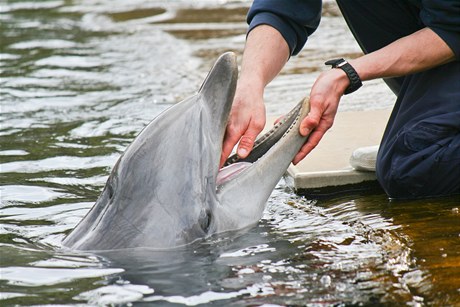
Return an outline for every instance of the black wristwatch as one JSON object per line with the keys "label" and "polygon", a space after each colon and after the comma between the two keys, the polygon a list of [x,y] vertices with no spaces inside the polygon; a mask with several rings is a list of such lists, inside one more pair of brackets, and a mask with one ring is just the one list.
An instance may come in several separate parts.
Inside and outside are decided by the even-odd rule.
{"label": "black wristwatch", "polygon": [[342,58],[339,59],[335,59],[329,60],[325,62],[325,65],[331,65],[333,69],[334,68],[339,68],[343,70],[346,74],[350,81],[350,85],[346,88],[345,93],[346,94],[352,93],[358,89],[362,86],[362,82],[359,76],[356,71],[347,61]]}

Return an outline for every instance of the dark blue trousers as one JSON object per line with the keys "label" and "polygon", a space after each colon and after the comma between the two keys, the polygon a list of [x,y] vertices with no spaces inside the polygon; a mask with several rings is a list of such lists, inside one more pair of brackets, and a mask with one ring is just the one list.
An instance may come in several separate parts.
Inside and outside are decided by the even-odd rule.
{"label": "dark blue trousers", "polygon": [[[384,80],[397,96],[396,102],[382,139],[379,150],[376,169],[378,180],[388,195],[393,198],[413,198],[442,196],[460,193],[460,61],[455,61],[432,69],[403,77]],[[410,34],[424,27],[419,17],[419,9],[408,0],[336,0],[351,30],[364,52],[368,53],[381,48],[402,37]]]}

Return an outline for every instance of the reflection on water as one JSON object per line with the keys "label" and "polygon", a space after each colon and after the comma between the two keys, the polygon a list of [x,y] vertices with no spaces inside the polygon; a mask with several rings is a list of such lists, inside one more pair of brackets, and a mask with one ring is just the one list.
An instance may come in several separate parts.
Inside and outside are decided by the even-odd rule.
{"label": "reflection on water", "polygon": [[[406,202],[389,202],[384,195],[348,195],[342,198],[315,201],[296,196],[281,182],[270,199],[264,217],[256,227],[239,232],[220,235],[178,250],[161,252],[144,249],[112,252],[98,255],[68,251],[62,248],[61,241],[89,210],[99,194],[114,163],[133,138],[153,117],[173,103],[196,91],[214,59],[224,50],[233,50],[240,54],[244,43],[245,33],[244,15],[249,3],[245,1],[219,2],[210,0],[197,2],[175,1],[77,1],[5,1],[0,4],[1,34],[0,64],[1,84],[0,168],[1,172],[0,243],[0,305],[60,304],[90,304],[189,305],[258,305],[262,304],[297,305],[371,304],[396,305],[409,304],[460,305],[460,197]],[[360,54],[333,3],[326,2],[323,23],[299,57],[293,58],[281,75],[266,91],[267,110],[272,114],[283,112],[305,95],[325,59],[338,55],[350,57]],[[341,109],[368,109],[391,106],[393,98],[381,82],[372,82],[342,104]]]}

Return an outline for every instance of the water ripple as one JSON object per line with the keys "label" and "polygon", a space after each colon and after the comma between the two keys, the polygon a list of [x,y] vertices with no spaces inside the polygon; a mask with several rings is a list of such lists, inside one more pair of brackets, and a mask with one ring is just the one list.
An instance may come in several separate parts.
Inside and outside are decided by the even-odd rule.
{"label": "water ripple", "polygon": [[8,284],[11,284],[17,286],[31,286],[35,287],[40,286],[47,286],[71,282],[75,280],[86,278],[95,278],[119,273],[123,272],[123,269],[100,269],[75,268],[71,269],[45,268],[19,267],[2,267],[0,270],[0,280],[6,280]]}
{"label": "water ripple", "polygon": [[[460,273],[459,198],[396,203],[388,201],[384,195],[352,195],[324,200],[312,200],[296,196],[282,181],[272,194],[263,217],[258,225],[250,229],[218,235],[172,251],[137,249],[94,254],[71,251],[62,246],[62,241],[92,207],[117,159],[137,133],[158,114],[176,102],[196,92],[208,70],[218,55],[231,49],[241,56],[246,35],[244,18],[251,1],[171,1],[77,0],[73,1],[11,1],[0,4],[2,44],[0,67],[1,106],[0,205],[1,305],[117,305],[121,304],[196,305],[274,306],[299,305],[321,306],[330,305],[460,305],[458,277]],[[312,35],[305,49],[296,57],[292,57],[278,78],[267,87],[265,97],[268,115],[280,115],[307,93],[316,78],[326,68],[323,64],[324,59],[341,56],[353,59],[361,54],[334,2],[325,0],[321,28]],[[356,94],[343,99],[340,110],[357,110],[391,107],[395,97],[380,81],[372,81]]]}

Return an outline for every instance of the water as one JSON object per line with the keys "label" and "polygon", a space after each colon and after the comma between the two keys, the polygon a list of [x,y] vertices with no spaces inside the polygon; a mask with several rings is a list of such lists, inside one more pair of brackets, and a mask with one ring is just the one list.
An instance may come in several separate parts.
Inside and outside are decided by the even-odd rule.
{"label": "water", "polygon": [[[421,201],[391,202],[383,194],[351,195],[325,200],[315,200],[297,196],[281,181],[268,202],[264,217],[256,227],[218,236],[170,252],[161,252],[144,249],[97,254],[76,253],[62,248],[61,241],[89,210],[99,194],[115,161],[138,132],[159,112],[196,91],[217,55],[229,49],[241,54],[245,36],[244,15],[250,3],[246,1],[92,1],[78,0],[74,1],[4,1],[0,3],[1,35],[1,87],[0,168],[1,172],[0,243],[0,305],[105,305],[110,304],[163,305],[313,305],[460,305],[460,197]],[[321,29],[311,37],[305,50],[290,62],[266,92],[267,109],[270,115],[282,114],[306,94],[326,59],[338,56],[353,57],[359,55],[359,49],[352,39],[334,4],[327,2]],[[345,97],[341,110],[387,108],[395,99],[380,81],[367,83],[358,93]]]}

